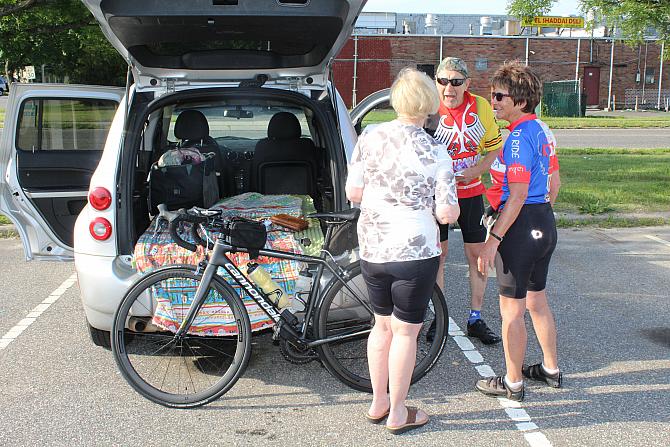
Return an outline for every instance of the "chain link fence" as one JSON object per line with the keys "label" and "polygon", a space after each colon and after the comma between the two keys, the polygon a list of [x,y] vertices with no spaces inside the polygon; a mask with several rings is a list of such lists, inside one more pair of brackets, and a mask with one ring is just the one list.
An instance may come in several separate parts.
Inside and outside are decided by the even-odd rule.
{"label": "chain link fence", "polygon": [[582,93],[581,84],[581,79],[579,80],[569,80],[546,82],[543,85],[543,94],[541,108],[541,112],[543,116],[564,117],[576,117],[585,116],[586,106],[586,94]]}
{"label": "chain link fence", "polygon": [[637,88],[635,89],[625,89],[625,108],[636,110],[640,109],[651,110],[655,110],[659,109],[668,111],[670,103],[670,89],[661,89],[660,98],[658,89],[647,89]]}

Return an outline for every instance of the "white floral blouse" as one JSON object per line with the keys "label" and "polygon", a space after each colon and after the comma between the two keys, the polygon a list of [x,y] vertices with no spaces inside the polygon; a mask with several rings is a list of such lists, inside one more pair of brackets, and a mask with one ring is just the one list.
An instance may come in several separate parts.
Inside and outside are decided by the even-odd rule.
{"label": "white floral blouse", "polygon": [[446,146],[436,141],[421,128],[395,120],[374,126],[367,126],[359,138],[353,153],[346,186],[363,188],[360,217],[358,223],[358,233],[361,259],[375,263],[417,260],[438,256],[441,252],[438,227],[435,215],[436,203],[442,205],[457,204],[456,186],[451,158],[448,154]]}

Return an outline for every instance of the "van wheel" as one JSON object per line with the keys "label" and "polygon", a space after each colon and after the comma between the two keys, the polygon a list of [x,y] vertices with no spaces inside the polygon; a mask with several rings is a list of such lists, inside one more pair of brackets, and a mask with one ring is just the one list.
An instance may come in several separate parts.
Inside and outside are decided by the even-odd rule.
{"label": "van wheel", "polygon": [[91,326],[89,323],[88,326],[90,336],[93,342],[97,346],[99,346],[104,348],[110,350],[111,348],[110,332],[108,331],[100,330]]}

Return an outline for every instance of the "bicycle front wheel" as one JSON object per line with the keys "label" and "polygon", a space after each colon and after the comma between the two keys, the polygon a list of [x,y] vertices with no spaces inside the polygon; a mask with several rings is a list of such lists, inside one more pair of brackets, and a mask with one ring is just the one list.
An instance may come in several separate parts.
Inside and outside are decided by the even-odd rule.
{"label": "bicycle front wheel", "polygon": [[122,375],[135,390],[147,399],[168,407],[188,408],[206,404],[218,398],[230,389],[242,374],[248,363],[251,350],[251,329],[248,314],[240,298],[231,286],[215,276],[207,288],[205,299],[188,331],[181,337],[174,336],[191,307],[195,293],[202,281],[202,276],[189,267],[168,267],[157,270],[142,278],[132,286],[121,302],[114,318],[111,341],[113,354]]}
{"label": "bicycle front wheel", "polygon": [[[367,341],[369,332],[374,324],[374,315],[370,306],[367,288],[362,276],[359,262],[355,262],[346,268],[348,278],[346,282],[351,291],[335,278],[326,289],[318,314],[316,332],[320,340],[345,336],[345,338],[324,344],[319,347],[319,353],[325,366],[331,374],[347,385],[357,390],[368,392],[372,391],[367,359]],[[416,382],[427,374],[437,361],[443,350],[446,343],[448,327],[448,308],[442,292],[436,283],[427,309],[422,328],[418,336],[415,368],[412,377],[412,383]],[[433,337],[427,336],[430,326],[435,320],[435,332]]]}

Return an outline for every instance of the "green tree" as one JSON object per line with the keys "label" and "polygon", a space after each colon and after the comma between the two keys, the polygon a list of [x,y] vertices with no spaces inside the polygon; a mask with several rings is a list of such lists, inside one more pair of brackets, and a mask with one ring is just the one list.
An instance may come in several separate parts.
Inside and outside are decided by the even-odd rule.
{"label": "green tree", "polygon": [[84,83],[124,85],[126,65],[121,57],[105,39],[95,19],[79,0],[0,0],[0,58],[4,63],[4,72],[13,72],[27,65],[35,66],[39,81],[41,76],[41,68],[43,64],[47,72],[56,74],[60,77],[68,77],[71,82]]}
{"label": "green tree", "polygon": [[519,18],[519,19],[530,18],[547,14],[551,9],[556,0],[508,0],[507,7],[507,11],[509,15]]}
{"label": "green tree", "polygon": [[[611,28],[615,27],[621,31],[624,38],[632,43],[641,42],[649,33],[649,29],[653,28],[662,42],[670,44],[670,1],[666,0],[580,0],[580,9],[586,14],[592,13],[595,18],[596,22],[602,21]],[[667,51],[664,57],[670,59]]]}
{"label": "green tree", "polygon": [[507,13],[512,16],[522,19],[522,18],[540,16],[547,14],[551,9],[556,0],[508,0],[507,5]]}

